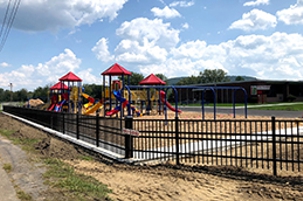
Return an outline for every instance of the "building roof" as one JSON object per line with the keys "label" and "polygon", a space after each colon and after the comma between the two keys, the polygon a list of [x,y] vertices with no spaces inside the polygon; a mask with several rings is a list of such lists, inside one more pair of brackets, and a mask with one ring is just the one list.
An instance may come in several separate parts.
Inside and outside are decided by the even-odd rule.
{"label": "building roof", "polygon": [[151,74],[148,76],[140,82],[138,83],[141,85],[164,85],[167,83],[165,82],[161,79],[155,75],[153,74]]}
{"label": "building roof", "polygon": [[131,72],[127,70],[123,67],[117,63],[114,64],[102,73],[100,74],[103,75],[112,75],[116,76],[123,75],[129,75],[133,74]]}
{"label": "building roof", "polygon": [[50,88],[50,90],[61,90],[62,89],[67,90],[68,88],[68,86],[61,82],[59,82],[57,83]]}
{"label": "building roof", "polygon": [[70,72],[68,73],[59,79],[59,81],[67,81],[80,82],[83,80],[74,74],[75,73]]}

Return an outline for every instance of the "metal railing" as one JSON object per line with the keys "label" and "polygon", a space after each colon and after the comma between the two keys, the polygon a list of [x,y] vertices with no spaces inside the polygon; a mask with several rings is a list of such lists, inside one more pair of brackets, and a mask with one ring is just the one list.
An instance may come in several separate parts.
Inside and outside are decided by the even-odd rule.
{"label": "metal railing", "polygon": [[[152,160],[165,161],[169,161],[175,164],[202,165],[214,165],[269,169],[276,175],[278,170],[298,172],[302,171],[303,159],[303,120],[299,119],[277,119],[273,116],[267,120],[247,119],[222,119],[212,120],[190,119],[179,119],[179,116],[172,119],[148,119],[127,117],[123,119],[94,116],[89,116],[74,114],[53,112],[7,106],[4,106],[4,111],[26,119],[61,132],[65,134],[118,154],[125,158],[131,158],[136,161],[148,161]],[[138,131],[140,134],[139,138],[122,132],[123,128],[127,128]]]}

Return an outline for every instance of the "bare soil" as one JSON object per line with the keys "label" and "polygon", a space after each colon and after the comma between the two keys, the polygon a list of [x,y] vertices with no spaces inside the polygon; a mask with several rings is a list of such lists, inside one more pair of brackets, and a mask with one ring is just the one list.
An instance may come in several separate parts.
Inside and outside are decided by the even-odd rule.
{"label": "bare soil", "polygon": [[78,156],[81,150],[66,142],[64,142],[45,133],[13,119],[0,113],[0,129],[10,130],[14,131],[14,138],[39,139],[35,145],[36,154],[26,153],[16,146],[9,143],[2,136],[0,139],[0,159],[2,163],[10,163],[14,166],[9,174],[15,184],[21,189],[32,196],[34,200],[66,200],[63,194],[43,184],[43,173],[46,169],[40,164],[35,162],[35,157],[54,157],[59,158],[74,167],[77,172],[92,176],[109,187],[114,192],[109,196],[114,200],[131,200],[135,201],[154,200],[210,200],[214,201],[255,200],[267,201],[290,200],[303,200],[303,181],[302,174],[294,176],[283,176],[275,177],[266,173],[256,171],[254,173],[245,169],[233,167],[199,166],[190,167],[186,166],[163,165],[151,166],[144,165],[138,166],[119,164],[101,158],[95,161],[89,161],[79,160]]}

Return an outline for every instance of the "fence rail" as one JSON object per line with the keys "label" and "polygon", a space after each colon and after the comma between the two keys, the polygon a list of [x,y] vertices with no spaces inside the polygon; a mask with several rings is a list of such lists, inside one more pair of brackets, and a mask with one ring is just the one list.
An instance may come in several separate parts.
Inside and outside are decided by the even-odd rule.
{"label": "fence rail", "polygon": [[[303,120],[299,119],[277,119],[274,117],[264,120],[239,119],[219,120],[180,119],[177,117],[173,119],[148,119],[127,117],[123,119],[65,113],[61,113],[8,106],[4,106],[4,111],[53,129],[75,138],[89,143],[95,146],[100,147],[119,155],[124,158],[131,158],[136,161],[148,161],[152,160],[165,161],[169,161],[176,164],[203,165],[218,165],[268,169],[272,170],[275,176],[278,170],[300,172],[303,167]],[[123,134],[123,128],[127,128],[135,130],[141,133],[139,137]]]}

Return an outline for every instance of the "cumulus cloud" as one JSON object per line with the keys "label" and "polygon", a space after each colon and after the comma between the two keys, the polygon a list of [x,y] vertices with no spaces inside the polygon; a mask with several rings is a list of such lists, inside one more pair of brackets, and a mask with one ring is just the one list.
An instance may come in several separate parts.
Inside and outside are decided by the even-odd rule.
{"label": "cumulus cloud", "polygon": [[295,25],[299,24],[302,25],[303,23],[303,0],[297,0],[297,2],[295,5],[291,5],[289,8],[278,11],[277,11],[276,15],[278,18],[278,20],[283,22],[288,25]]}
{"label": "cumulus cloud", "polygon": [[[281,79],[294,80],[303,79],[303,74],[301,70],[303,62],[303,36],[299,34],[289,34],[281,32],[277,32],[269,36],[250,34],[252,35],[244,35],[240,36],[235,39],[215,45],[208,45],[205,41],[201,40],[190,41],[174,45],[176,46],[163,49],[167,52],[159,63],[150,62],[148,63],[140,62],[133,65],[132,70],[141,72],[145,75],[152,73],[162,73],[169,77],[197,75],[206,69],[222,69],[230,75],[248,75],[257,77],[261,79]],[[136,58],[143,61],[149,59],[147,54],[143,56],[138,52],[132,52],[132,59]],[[129,52],[125,50],[131,49],[133,44],[123,41],[125,48],[124,52]]]}
{"label": "cumulus cloud", "polygon": [[303,74],[301,71],[301,67],[303,63],[303,36],[299,34],[289,34],[277,32],[269,36],[259,35],[250,35],[240,36],[234,40],[232,40],[215,45],[209,45],[204,41],[199,40],[187,42],[173,48],[168,52],[167,59],[159,65],[144,65],[140,66],[141,73],[148,74],[152,72],[162,73],[169,77],[182,76],[198,75],[199,72],[208,69],[222,69],[230,75],[248,75],[255,76],[261,79],[283,79],[294,80],[303,79]]}
{"label": "cumulus cloud", "polygon": [[[89,24],[99,21],[105,18],[112,20],[116,18],[118,14],[118,11],[122,9],[124,4],[129,0],[120,0],[102,1],[88,0],[84,1],[82,0],[64,1],[42,0],[24,0],[21,4],[14,22],[13,26],[18,29],[35,32],[36,31],[42,31],[47,30],[56,31],[62,28],[73,28],[78,27],[82,25]],[[0,13],[5,13],[7,5],[7,1],[4,0],[0,0]]]}
{"label": "cumulus cloud", "polygon": [[190,7],[194,5],[194,1],[175,1],[170,4],[168,5],[171,7],[177,7],[175,6],[184,7]]}
{"label": "cumulus cloud", "polygon": [[107,62],[113,60],[114,56],[111,55],[108,49],[108,39],[104,38],[101,38],[92,49],[92,50],[95,54],[99,61],[100,60],[104,62]]}
{"label": "cumulus cloud", "polygon": [[242,19],[239,20],[234,22],[230,25],[229,29],[240,29],[249,32],[249,31],[264,30],[276,27],[277,23],[277,20],[275,16],[271,14],[258,9],[254,9],[249,12],[242,15]]}
{"label": "cumulus cloud", "polygon": [[[115,48],[113,53],[115,61],[125,64],[130,70],[143,73],[145,75],[152,73],[164,73],[167,77],[196,75],[206,69],[221,69],[231,75],[249,75],[267,79],[284,79],[286,74],[288,79],[303,79],[303,75],[300,69],[303,63],[303,36],[299,34],[289,34],[277,32],[269,36],[259,35],[253,34],[240,36],[235,39],[215,45],[211,45],[202,40],[197,40],[180,43],[179,35],[180,31],[172,28],[169,23],[165,23],[160,19],[156,19],[152,20],[144,18],[138,18],[131,21],[124,22],[115,32],[122,39]],[[262,26],[259,23],[258,28],[269,26],[270,25]],[[275,24],[275,20],[269,20],[273,24]],[[101,39],[102,43],[105,44],[105,39]],[[265,18],[262,12],[261,19]],[[267,19],[273,16],[270,15]],[[259,12],[258,10],[253,12]],[[255,21],[261,21],[256,19]]]}
{"label": "cumulus cloud", "polygon": [[189,24],[188,23],[184,23],[182,26],[182,28],[187,29],[189,28]]}
{"label": "cumulus cloud", "polygon": [[256,1],[252,1],[246,2],[242,5],[244,6],[254,6],[265,5],[269,5],[270,0],[254,0]]}
{"label": "cumulus cloud", "polygon": [[161,9],[157,7],[153,7],[151,10],[151,11],[154,15],[155,16],[161,18],[171,19],[172,18],[181,17],[180,13],[175,9],[174,8],[170,8],[167,6],[166,6],[162,9]]}
{"label": "cumulus cloud", "polygon": [[179,32],[181,31],[172,28],[170,23],[165,23],[161,20],[163,19],[158,19],[150,20],[146,18],[136,18],[135,20],[129,21],[124,22],[116,31],[116,34],[122,38],[125,38],[130,40],[146,42],[142,39],[145,39],[150,42],[160,46],[161,47],[174,47],[179,41]]}
{"label": "cumulus cloud", "polygon": [[[65,49],[64,51],[58,55],[51,58],[50,60],[43,63],[39,63],[36,65],[22,65],[21,67],[9,72],[7,72],[0,74],[0,88],[6,88],[9,83],[13,83],[15,89],[25,88],[29,90],[33,90],[38,87],[57,83],[60,77],[71,71],[73,72],[83,79],[83,82],[90,83],[94,82],[98,80],[92,73],[91,75],[91,69],[79,70],[81,64],[81,60],[69,49]],[[78,70],[80,74],[76,74]]]}
{"label": "cumulus cloud", "polygon": [[167,54],[167,50],[175,46],[179,41],[179,30],[173,29],[169,23],[165,23],[160,19],[150,20],[146,18],[138,18],[131,21],[124,22],[116,31],[117,35],[122,38],[122,39],[115,49],[115,59],[120,62],[135,63],[139,64],[142,63],[148,64],[149,63],[157,63],[165,61]]}
{"label": "cumulus cloud", "polygon": [[1,62],[3,63],[0,63],[0,67],[5,67],[3,68],[8,67],[11,65],[5,62]]}

